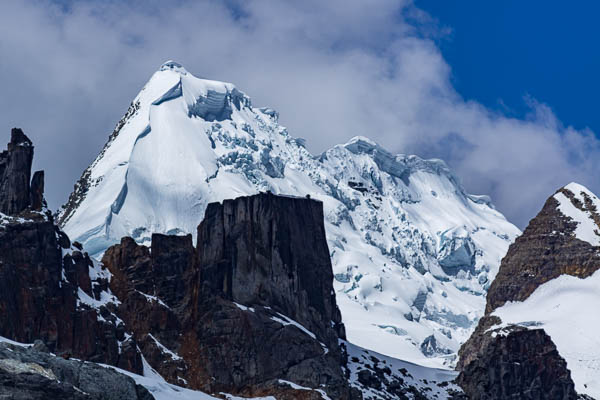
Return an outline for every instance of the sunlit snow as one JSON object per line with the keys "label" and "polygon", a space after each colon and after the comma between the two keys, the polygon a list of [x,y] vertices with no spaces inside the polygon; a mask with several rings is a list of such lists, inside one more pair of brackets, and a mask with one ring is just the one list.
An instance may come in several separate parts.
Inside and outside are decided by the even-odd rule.
{"label": "sunlit snow", "polygon": [[585,279],[563,275],[540,286],[524,302],[510,302],[499,308],[492,314],[501,317],[503,325],[513,324],[529,326],[534,325],[545,330],[557,347],[560,355],[566,360],[568,368],[571,372],[576,391],[581,394],[587,394],[595,398],[600,398],[600,336],[598,332],[600,328],[600,271],[596,271],[593,275]]}
{"label": "sunlit snow", "polygon": [[[301,139],[293,138],[278,122],[278,115],[273,109],[253,107],[249,98],[231,84],[195,78],[177,63],[168,62],[154,75],[135,99],[123,125],[92,164],[86,181],[89,190],[72,213],[64,214],[63,230],[97,257],[127,234],[142,244],[149,244],[152,233],[194,234],[208,203],[264,191],[282,194],[312,197],[323,202],[326,232],[335,276],[334,286],[349,341],[384,354],[434,366],[452,365],[460,344],[465,341],[483,312],[487,287],[496,275],[500,260],[519,231],[491,206],[487,197],[466,194],[458,180],[443,162],[406,155],[392,155],[367,138],[357,137],[316,157],[309,153]],[[439,352],[426,356],[421,350],[421,344],[433,335]]]}
{"label": "sunlit snow", "polygon": [[[586,211],[577,208],[567,196],[560,191],[553,196],[559,203],[559,209],[565,216],[569,217],[578,224],[574,233],[577,238],[587,242],[594,246],[600,246],[600,228],[595,222],[591,213],[586,206]],[[585,198],[588,198],[597,211],[600,211],[600,201],[593,193],[583,186],[576,183],[571,183],[564,188],[573,193],[576,199],[580,201],[582,205],[585,205]]]}

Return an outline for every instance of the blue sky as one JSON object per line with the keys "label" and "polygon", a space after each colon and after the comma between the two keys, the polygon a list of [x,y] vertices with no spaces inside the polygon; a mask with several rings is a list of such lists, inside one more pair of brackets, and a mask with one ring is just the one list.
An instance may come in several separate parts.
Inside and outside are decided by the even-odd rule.
{"label": "blue sky", "polygon": [[309,149],[316,154],[358,135],[370,137],[391,152],[441,158],[453,169],[469,193],[490,195],[497,208],[522,229],[539,210],[547,197],[560,187],[575,180],[600,194],[600,140],[596,96],[600,83],[596,75],[599,55],[593,50],[599,36],[592,25],[597,10],[588,9],[590,2],[565,3],[564,10],[557,2],[392,0],[353,1],[347,0],[226,0],[129,0],[3,0],[0,17],[0,132],[9,132],[12,126],[21,126],[36,144],[35,168],[46,169],[47,198],[52,209],[64,203],[76,180],[94,159],[133,98],[164,61],[174,58],[196,76],[232,82],[251,97],[254,105],[272,107],[280,112],[280,121],[293,136],[306,138]]}
{"label": "blue sky", "polygon": [[449,29],[450,33],[437,40],[444,57],[452,68],[452,81],[458,92],[467,99],[474,99],[489,107],[523,119],[530,110],[524,97],[530,96],[550,106],[560,120],[579,129],[589,127],[596,133],[600,132],[600,117],[598,97],[600,90],[600,53],[598,47],[600,36],[598,21],[600,3],[589,1],[562,2],[533,0],[529,1],[508,0],[494,1],[463,0],[459,1],[416,0],[416,5],[429,13],[440,25]]}

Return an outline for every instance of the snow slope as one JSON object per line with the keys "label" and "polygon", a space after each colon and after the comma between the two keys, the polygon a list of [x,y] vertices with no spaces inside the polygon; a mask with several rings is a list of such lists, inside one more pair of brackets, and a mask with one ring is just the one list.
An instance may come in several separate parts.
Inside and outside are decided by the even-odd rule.
{"label": "snow slope", "polygon": [[394,392],[390,393],[386,384],[380,386],[379,390],[361,384],[358,373],[363,370],[374,371],[388,369],[383,373],[387,380],[401,382],[405,393],[413,393],[410,388],[427,398],[436,399],[445,399],[452,398],[452,392],[459,393],[463,390],[452,382],[457,378],[458,372],[444,369],[429,368],[382,355],[359,347],[345,341],[341,341],[342,346],[346,348],[348,356],[349,381],[351,385],[361,391],[365,399],[393,399],[398,397]]}
{"label": "snow slope", "polygon": [[600,395],[600,337],[597,333],[600,329],[600,315],[598,311],[600,307],[600,270],[585,279],[564,275],[550,281],[537,288],[531,296],[523,302],[510,302],[494,311],[493,315],[500,317],[504,325],[520,325],[544,329],[555,344],[560,354],[566,361],[574,382],[576,391],[581,394],[586,394],[598,399]]}
{"label": "snow slope", "polygon": [[169,61],[160,68],[140,92],[96,159],[84,172],[68,202],[59,213],[59,222],[71,238],[82,243],[90,253],[98,256],[127,234],[140,243],[149,243],[152,232],[176,234],[195,233],[208,203],[269,190],[278,194],[310,196],[323,202],[326,219],[325,223],[335,276],[335,289],[346,327],[349,341],[384,354],[436,366],[453,364],[458,346],[466,340],[484,309],[486,291],[510,243],[520,232],[492,207],[487,197],[468,195],[443,161],[389,153],[368,138],[356,137],[317,156],[310,155],[302,139],[293,138],[278,122],[278,115],[273,109],[252,107],[250,98],[230,84],[196,78],[175,62]]}

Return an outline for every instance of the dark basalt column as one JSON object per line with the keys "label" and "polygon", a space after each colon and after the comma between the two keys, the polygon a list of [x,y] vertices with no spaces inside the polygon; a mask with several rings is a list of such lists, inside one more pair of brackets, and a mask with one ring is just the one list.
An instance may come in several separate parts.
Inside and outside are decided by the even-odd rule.
{"label": "dark basalt column", "polygon": [[31,209],[37,211],[41,210],[44,205],[44,171],[36,171],[33,176],[31,183],[30,192],[30,203]]}
{"label": "dark basalt column", "polygon": [[89,268],[94,266],[87,254],[71,248],[70,240],[54,223],[49,216],[30,211],[41,210],[44,204],[43,196],[44,176],[42,171],[35,173],[30,188],[29,181],[33,150],[32,142],[18,129],[13,129],[8,149],[0,154],[0,204],[3,212],[19,218],[3,218],[0,224],[0,336],[24,343],[42,340],[52,352],[65,357],[71,357],[114,365],[138,373],[142,372],[142,362],[136,343],[125,339],[125,328],[105,306],[94,308],[81,301],[88,296],[96,301],[101,300],[99,291],[108,287],[107,279],[91,281]]}

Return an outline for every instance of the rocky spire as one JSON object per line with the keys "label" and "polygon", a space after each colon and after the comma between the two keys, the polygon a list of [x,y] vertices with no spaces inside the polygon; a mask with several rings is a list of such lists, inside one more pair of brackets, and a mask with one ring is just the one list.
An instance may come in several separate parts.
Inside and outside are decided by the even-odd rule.
{"label": "rocky spire", "polygon": [[10,215],[18,214],[29,207],[35,210],[41,210],[43,203],[43,198],[44,178],[43,171],[36,172],[31,187],[31,171],[34,149],[32,143],[20,128],[13,128],[11,132],[11,139],[8,145],[8,149],[0,154],[0,212]]}

